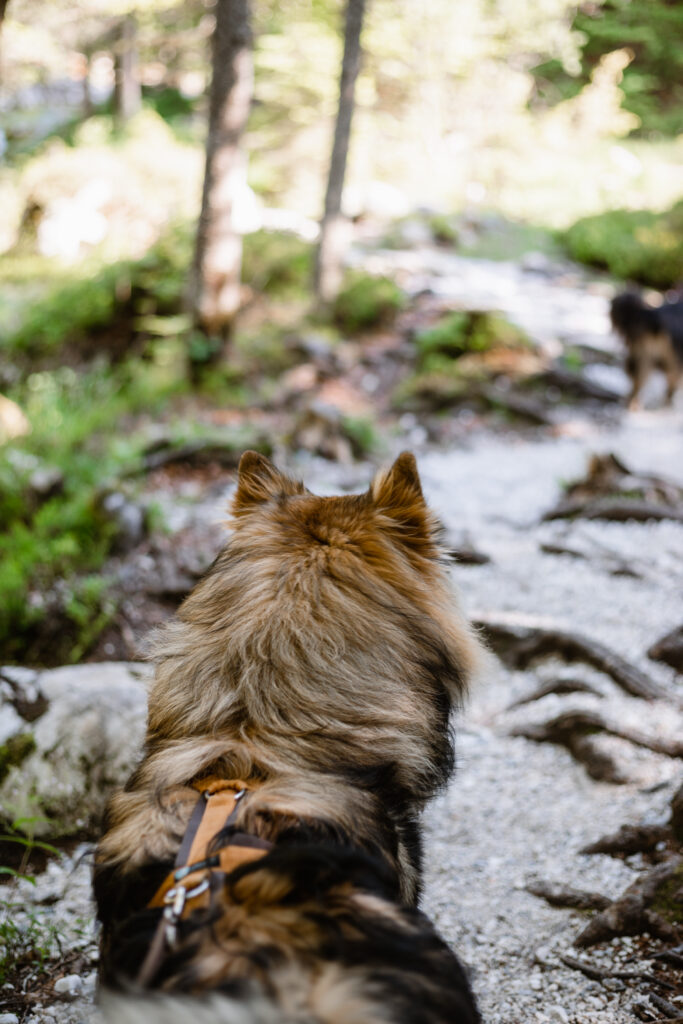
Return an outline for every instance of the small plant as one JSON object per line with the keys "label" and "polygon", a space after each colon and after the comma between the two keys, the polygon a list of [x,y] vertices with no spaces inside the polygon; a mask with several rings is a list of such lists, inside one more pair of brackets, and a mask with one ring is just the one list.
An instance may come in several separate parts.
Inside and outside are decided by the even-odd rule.
{"label": "small plant", "polygon": [[6,984],[17,971],[30,964],[33,970],[43,971],[48,961],[61,952],[59,932],[54,924],[36,914],[30,914],[25,922],[17,919],[18,913],[24,909],[21,904],[7,904],[0,918],[0,986]]}
{"label": "small plant", "polygon": [[352,333],[360,330],[377,326],[395,316],[403,307],[405,299],[399,287],[389,278],[356,273],[350,276],[333,304],[333,318],[342,330]]}
{"label": "small plant", "polygon": [[375,425],[368,417],[344,417],[342,423],[343,432],[351,441],[355,457],[360,458],[366,456],[376,450],[378,446],[378,437]]}

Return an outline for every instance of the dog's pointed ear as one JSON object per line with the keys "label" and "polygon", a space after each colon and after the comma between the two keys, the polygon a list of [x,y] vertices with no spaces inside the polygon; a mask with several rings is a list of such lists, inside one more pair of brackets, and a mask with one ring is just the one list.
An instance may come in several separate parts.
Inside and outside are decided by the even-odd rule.
{"label": "dog's pointed ear", "polygon": [[415,458],[412,453],[406,451],[400,454],[391,467],[379,473],[372,483],[371,492],[373,500],[376,506],[388,512],[399,511],[416,503],[425,504]]}
{"label": "dog's pointed ear", "polygon": [[438,531],[437,521],[427,506],[423,495],[415,457],[409,452],[403,452],[390,468],[380,472],[371,484],[370,495],[375,508],[383,517],[385,523],[401,542],[431,558],[436,554],[435,536]]}
{"label": "dog's pointed ear", "polygon": [[299,494],[304,492],[303,485],[282,473],[264,456],[252,450],[247,450],[241,457],[238,470],[238,484],[232,503],[232,511],[234,515],[240,515],[250,511],[255,507],[279,496]]}

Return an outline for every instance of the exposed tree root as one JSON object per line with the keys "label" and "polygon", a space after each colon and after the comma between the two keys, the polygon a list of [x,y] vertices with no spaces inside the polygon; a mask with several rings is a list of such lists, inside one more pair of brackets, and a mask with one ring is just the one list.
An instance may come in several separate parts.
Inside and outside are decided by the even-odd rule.
{"label": "exposed tree root", "polygon": [[683,919],[674,923],[664,914],[671,902],[678,903],[678,886],[683,886],[683,855],[674,855],[641,876],[615,901],[607,908],[596,915],[574,941],[576,946],[585,948],[618,936],[647,933],[668,942],[678,942],[683,936]]}
{"label": "exposed tree root", "polygon": [[669,519],[683,522],[683,489],[673,482],[652,474],[641,474],[631,471],[613,452],[603,455],[592,455],[586,476],[568,487],[564,498],[544,516],[545,520],[564,518],[609,519],[619,521],[633,520],[638,521]]}
{"label": "exposed tree root", "polygon": [[543,683],[528,694],[515,701],[508,706],[508,710],[539,700],[549,695],[565,695],[578,692],[588,693],[598,697],[604,696],[597,687],[586,681],[575,678],[560,678]]}
{"label": "exposed tree root", "polygon": [[558,656],[567,661],[583,661],[606,673],[626,692],[633,696],[647,700],[662,699],[675,702],[683,706],[671,693],[603,644],[562,630],[526,624],[520,625],[487,617],[475,619],[474,623],[504,663],[513,668],[525,668],[536,658]]}
{"label": "exposed tree root", "polygon": [[667,840],[670,836],[670,830],[668,826],[662,825],[623,825],[617,833],[608,835],[582,848],[580,852],[584,854],[607,854],[611,856],[627,856],[637,853],[649,853],[655,849],[659,843]]}
{"label": "exposed tree root", "polygon": [[609,898],[597,893],[580,890],[557,883],[542,881],[538,881],[527,884],[526,888],[531,894],[545,900],[550,906],[583,910],[602,910],[607,908],[611,902]]}
{"label": "exposed tree root", "polygon": [[679,672],[683,673],[683,624],[663,637],[650,647],[647,654],[652,659],[661,661],[671,666]]}

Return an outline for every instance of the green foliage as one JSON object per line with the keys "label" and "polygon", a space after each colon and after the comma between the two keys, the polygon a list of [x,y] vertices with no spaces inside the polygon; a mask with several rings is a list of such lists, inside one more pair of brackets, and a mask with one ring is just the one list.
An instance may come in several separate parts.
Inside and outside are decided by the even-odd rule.
{"label": "green foliage", "polygon": [[8,902],[0,916],[0,986],[8,982],[17,969],[30,964],[33,969],[41,973],[45,970],[47,962],[60,952],[59,934],[55,925],[46,917],[31,913],[26,921],[22,921],[20,915],[24,908],[21,904],[12,904]]}
{"label": "green foliage", "polygon": [[373,276],[357,272],[348,276],[346,282],[333,304],[333,318],[341,329],[350,333],[377,326],[395,316],[404,306],[405,298],[400,288],[390,278]]}
{"label": "green foliage", "polygon": [[433,327],[419,333],[415,339],[419,370],[431,372],[443,369],[453,360],[467,353],[483,353],[495,347],[515,348],[526,347],[529,342],[524,332],[499,314],[487,312],[473,312],[457,311],[447,315]]}
{"label": "green foliage", "polygon": [[[189,230],[179,227],[170,231],[138,261],[125,261],[106,266],[93,274],[84,273],[81,267],[70,280],[64,280],[50,288],[42,298],[30,302],[23,313],[20,325],[14,329],[0,330],[0,349],[35,357],[56,351],[66,343],[83,345],[87,338],[88,348],[85,354],[95,355],[98,349],[97,339],[105,330],[123,334],[130,344],[138,333],[159,333],[160,323],[152,318],[169,317],[180,309],[185,278],[191,252]],[[187,324],[176,321],[170,328],[181,329]],[[26,272],[32,273],[32,265],[29,261]]]}
{"label": "green foliage", "polygon": [[[132,360],[112,369],[102,365],[80,375],[68,367],[31,374],[16,396],[34,428],[28,437],[0,449],[0,514],[4,526],[0,536],[0,653],[8,661],[26,653],[35,627],[47,618],[54,635],[50,659],[72,660],[82,655],[114,610],[107,593],[107,581],[97,573],[116,539],[118,528],[102,510],[99,498],[105,483],[137,465],[143,440],[117,438],[117,425],[123,416],[142,410],[153,412],[162,402],[188,386],[164,362]],[[59,471],[62,482],[56,493],[41,497],[32,490],[31,475],[43,468]],[[57,586],[56,600],[46,597]],[[34,651],[35,659],[46,652]]]}
{"label": "green foliage", "polygon": [[311,244],[290,233],[279,231],[258,230],[245,236],[243,245],[242,280],[257,292],[272,295],[303,294],[309,289],[312,270],[313,248]]}
{"label": "green foliage", "polygon": [[582,41],[580,48],[580,69],[578,74],[568,74],[562,61],[555,59],[544,61],[533,69],[536,82],[536,99],[547,104],[557,103],[576,95],[585,84],[602,56],[617,49],[629,48],[634,58],[624,72],[620,88],[623,94],[622,108],[638,116],[641,123],[638,132],[644,134],[656,133],[672,136],[683,133],[683,5],[669,0],[604,0],[597,3],[580,5],[573,20],[572,29]]}
{"label": "green foliage", "polygon": [[616,210],[577,221],[565,234],[565,242],[572,257],[581,262],[605,268],[619,278],[632,280],[661,289],[669,288],[679,282],[683,273],[683,200],[666,212]]}
{"label": "green foliage", "polygon": [[187,118],[193,116],[195,104],[193,100],[183,95],[177,88],[168,86],[162,87],[147,88],[143,86],[143,101],[148,105],[164,120],[172,123],[178,119]]}
{"label": "green foliage", "polygon": [[361,458],[378,451],[379,441],[376,427],[372,420],[366,417],[355,417],[347,416],[342,419],[342,431],[351,440],[355,456]]}

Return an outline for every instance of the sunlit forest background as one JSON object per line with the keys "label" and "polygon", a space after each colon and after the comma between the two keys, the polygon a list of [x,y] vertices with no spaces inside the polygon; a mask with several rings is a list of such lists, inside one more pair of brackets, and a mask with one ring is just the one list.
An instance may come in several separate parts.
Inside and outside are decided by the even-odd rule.
{"label": "sunlit forest background", "polygon": [[[483,261],[583,261],[621,280],[664,291],[680,282],[683,252],[683,7],[667,0],[427,0],[373,0],[367,9],[342,207],[348,229],[345,276],[334,297],[315,300],[311,279],[339,93],[344,11],[338,0],[255,1],[251,10],[255,81],[242,146],[249,170],[233,187],[233,226],[243,240],[239,310],[229,331],[210,331],[188,306],[188,286],[202,193],[215,6],[208,0],[126,2],[122,0],[8,0],[1,29],[0,234],[0,430],[0,653],[4,660],[49,664],[130,653],[116,573],[126,552],[171,528],[156,495],[162,487],[187,487],[183,472],[205,482],[233,470],[238,452],[249,446],[284,456],[379,460],[398,445],[447,444],[473,420],[495,427],[502,410],[481,382],[540,372],[523,331],[494,310],[424,309],[396,273],[387,272],[378,253],[431,246]],[[513,418],[525,410],[513,403],[501,413]]]}

